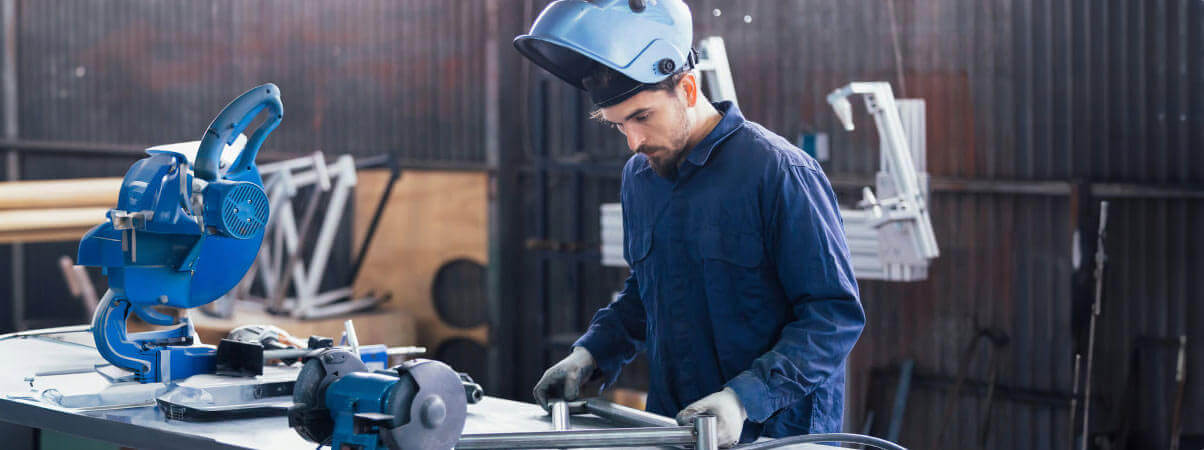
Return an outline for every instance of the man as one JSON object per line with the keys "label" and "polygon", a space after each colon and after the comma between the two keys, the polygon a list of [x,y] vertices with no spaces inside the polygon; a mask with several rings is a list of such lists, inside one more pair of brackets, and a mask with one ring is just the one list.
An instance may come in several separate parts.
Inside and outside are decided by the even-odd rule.
{"label": "man", "polygon": [[744,118],[732,102],[709,104],[701,93],[693,69],[692,27],[689,9],[679,0],[560,0],[546,7],[528,34],[516,38],[515,47],[532,61],[589,94],[597,109],[595,116],[624,134],[633,153],[624,169],[621,188],[625,253],[631,272],[618,299],[596,313],[587,332],[575,343],[570,355],[546,371],[533,393],[545,409],[549,398],[577,399],[583,383],[595,377],[612,384],[623,365],[645,350],[650,364],[648,411],[674,416],[684,425],[702,413],[717,416],[719,441],[726,446],[758,438],[841,431],[845,360],[865,322],[835,197],[818,163],[783,138]]}

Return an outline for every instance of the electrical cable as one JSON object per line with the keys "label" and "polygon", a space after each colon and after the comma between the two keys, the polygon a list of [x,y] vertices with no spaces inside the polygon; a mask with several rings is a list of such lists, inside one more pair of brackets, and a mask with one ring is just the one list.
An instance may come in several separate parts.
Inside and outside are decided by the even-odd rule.
{"label": "electrical cable", "polygon": [[819,434],[813,434],[794,436],[762,442],[743,445],[734,448],[741,450],[758,450],[773,449],[791,445],[808,443],[829,442],[849,443],[866,445],[886,450],[907,450],[906,448],[889,441],[871,436],[848,433],[823,433]]}

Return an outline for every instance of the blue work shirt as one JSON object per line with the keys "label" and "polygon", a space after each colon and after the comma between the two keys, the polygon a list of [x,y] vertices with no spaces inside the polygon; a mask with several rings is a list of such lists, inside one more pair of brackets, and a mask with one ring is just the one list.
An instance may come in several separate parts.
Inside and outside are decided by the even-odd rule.
{"label": "blue work shirt", "polygon": [[651,375],[646,410],[671,417],[692,402],[730,386],[737,394],[749,415],[741,437],[746,442],[763,435],[774,437],[841,431],[846,358],[863,329],[864,317],[835,195],[817,162],[785,139],[744,118],[731,102],[714,104],[724,116],[715,128],[687,154],[673,180],[658,176],[642,153],[632,156],[625,165],[621,187],[625,257],[632,270],[618,299],[595,314],[586,333],[573,345],[585,347],[593,357],[606,386],[614,381],[622,367],[642,351],[647,351]]}

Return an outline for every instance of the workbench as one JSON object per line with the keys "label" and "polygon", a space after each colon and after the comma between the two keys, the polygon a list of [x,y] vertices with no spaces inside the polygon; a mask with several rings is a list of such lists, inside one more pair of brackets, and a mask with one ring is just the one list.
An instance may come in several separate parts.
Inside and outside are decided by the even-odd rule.
{"label": "workbench", "polygon": [[[0,360],[6,361],[0,368],[0,421],[41,429],[51,430],[136,448],[209,449],[313,449],[317,445],[304,440],[290,428],[285,417],[276,417],[201,423],[169,420],[155,405],[113,410],[82,411],[63,408],[54,404],[30,399],[30,386],[27,378],[37,372],[93,366],[106,363],[90,345],[90,335],[78,332],[67,341],[46,337],[27,337],[0,341]],[[545,411],[537,405],[486,396],[481,402],[469,406],[464,433],[503,433],[553,430],[552,423]],[[573,429],[602,429],[619,427],[602,419],[589,415],[574,415],[571,424]],[[800,446],[791,448],[823,449],[831,447],[817,446]]]}

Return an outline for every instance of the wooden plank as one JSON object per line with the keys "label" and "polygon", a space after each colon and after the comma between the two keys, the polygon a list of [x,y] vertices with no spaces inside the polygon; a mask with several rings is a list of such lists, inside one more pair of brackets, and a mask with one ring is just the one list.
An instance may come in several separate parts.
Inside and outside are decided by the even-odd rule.
{"label": "wooden plank", "polygon": [[39,209],[96,206],[112,207],[117,204],[122,178],[90,178],[55,180],[0,182],[0,210],[9,209]]}
{"label": "wooden plank", "polygon": [[[418,333],[417,344],[429,346],[432,353],[440,342],[453,337],[464,337],[483,343],[487,342],[488,326],[484,325],[466,329],[451,326],[440,319],[434,305],[431,292],[435,274],[442,265],[452,260],[463,258],[487,265],[487,201],[488,175],[482,172],[407,171],[401,176],[382,215],[376,236],[368,249],[363,268],[353,286],[357,295],[373,291],[392,294],[391,305],[398,305],[415,318]],[[359,248],[375,208],[389,179],[389,173],[384,170],[367,170],[358,172],[354,234],[355,248]]]}
{"label": "wooden plank", "polygon": [[0,244],[40,242],[66,242],[79,241],[82,237],[91,227],[85,228],[70,228],[47,230],[25,231],[14,231],[0,232]]}
{"label": "wooden plank", "polygon": [[108,208],[87,207],[86,208],[29,209],[0,211],[0,233],[7,232],[41,232],[53,230],[89,228],[105,221]]}

